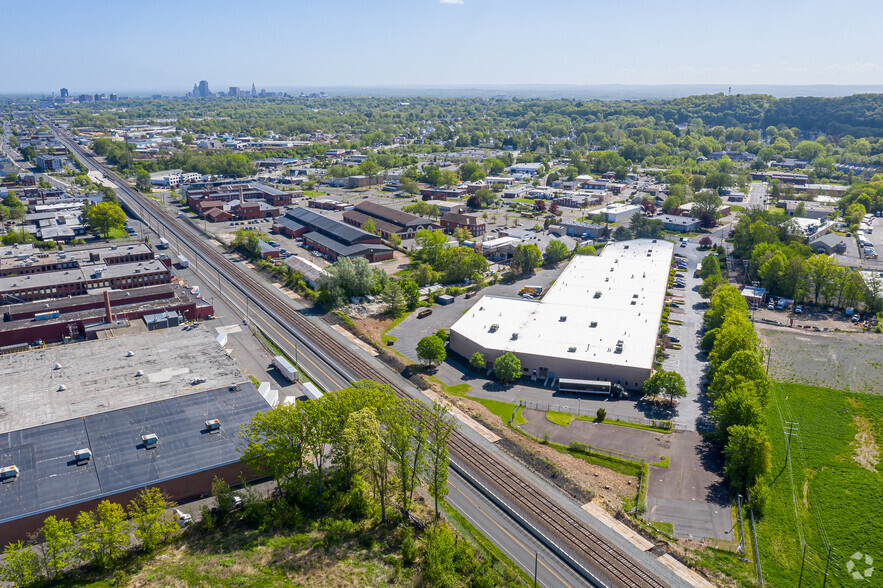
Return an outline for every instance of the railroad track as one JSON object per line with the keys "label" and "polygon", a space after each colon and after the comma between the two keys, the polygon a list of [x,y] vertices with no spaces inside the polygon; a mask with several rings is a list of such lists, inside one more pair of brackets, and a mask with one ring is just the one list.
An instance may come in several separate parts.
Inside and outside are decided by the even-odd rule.
{"label": "railroad track", "polygon": [[[627,588],[662,588],[666,585],[618,549],[604,537],[571,515],[484,449],[455,430],[449,445],[452,457],[490,484],[504,497],[530,518],[555,536],[572,552],[586,562],[612,586]],[[255,302],[271,312],[280,323],[287,323],[299,332],[290,331],[306,345],[312,344],[313,351],[323,350],[337,360],[328,364],[347,381],[367,379],[387,384],[401,397],[414,398],[399,382],[374,366],[281,300],[265,283],[239,267],[206,243],[197,229],[185,223],[176,223],[171,215],[160,205],[131,191],[124,179],[79,149],[74,149],[114,181],[133,203],[125,203],[135,213],[133,204],[150,213],[168,231],[174,233],[213,265],[215,270],[226,275],[231,284],[237,283],[249,291],[243,294],[256,297]]]}

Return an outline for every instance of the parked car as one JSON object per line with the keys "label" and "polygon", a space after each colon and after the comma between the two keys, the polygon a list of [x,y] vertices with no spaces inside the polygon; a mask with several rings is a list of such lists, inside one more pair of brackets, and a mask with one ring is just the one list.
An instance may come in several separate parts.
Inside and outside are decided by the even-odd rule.
{"label": "parked car", "polygon": [[680,341],[680,339],[676,336],[669,335],[669,340],[673,343],[679,343]]}
{"label": "parked car", "polygon": [[189,513],[185,513],[176,508],[173,512],[179,528],[183,528],[191,524],[192,524],[192,517]]}
{"label": "parked car", "polygon": [[685,248],[687,247],[687,243],[685,242],[681,242],[680,245],[680,247]]}
{"label": "parked car", "polygon": [[191,385],[196,385],[201,384],[206,382],[206,379],[203,377],[197,377],[191,381]]}
{"label": "parked car", "polygon": [[770,310],[774,310],[775,308],[775,306],[773,302],[769,302],[767,306],[767,309]]}
{"label": "parked car", "polygon": [[794,311],[796,315],[797,314],[802,314],[803,308],[802,310],[802,306],[798,305],[799,306],[796,306]]}

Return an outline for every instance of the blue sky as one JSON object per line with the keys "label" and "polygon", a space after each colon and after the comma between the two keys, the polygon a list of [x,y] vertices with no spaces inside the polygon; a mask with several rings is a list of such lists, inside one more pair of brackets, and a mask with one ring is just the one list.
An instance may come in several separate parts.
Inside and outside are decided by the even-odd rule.
{"label": "blue sky", "polygon": [[781,0],[722,2],[715,0],[461,0],[249,0],[143,0],[27,1],[0,0],[3,83],[0,92],[52,92],[65,85],[73,92],[147,91],[184,92],[205,78],[214,92],[234,85],[257,88],[390,85],[421,86],[535,84],[883,84],[883,54],[877,45],[883,6],[878,0]]}

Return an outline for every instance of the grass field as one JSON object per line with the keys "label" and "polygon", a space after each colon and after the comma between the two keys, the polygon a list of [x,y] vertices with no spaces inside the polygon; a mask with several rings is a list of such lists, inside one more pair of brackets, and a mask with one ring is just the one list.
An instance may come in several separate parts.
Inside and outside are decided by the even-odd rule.
{"label": "grass field", "polygon": [[[883,479],[879,470],[879,449],[883,444],[883,396],[858,394],[795,384],[776,384],[768,408],[768,429],[773,448],[772,495],[765,515],[758,525],[758,537],[765,582],[771,586],[793,586],[801,565],[802,540],[808,544],[803,587],[822,586],[828,545],[834,548],[827,586],[883,585],[883,571],[877,571],[869,582],[853,580],[846,565],[853,554],[869,554],[878,562],[883,561],[883,519],[879,514],[883,508]],[[786,440],[783,431],[785,421],[798,422],[799,435],[791,440],[791,468],[785,467]],[[854,569],[862,571],[868,566],[860,562]]]}
{"label": "grass field", "polygon": [[547,420],[554,424],[560,425],[561,426],[568,427],[571,422],[576,416],[576,415],[568,413],[549,410],[545,415]]}
{"label": "grass field", "polygon": [[508,424],[509,420],[516,408],[515,404],[481,398],[469,398],[481,404],[494,414],[501,418],[503,422]]}

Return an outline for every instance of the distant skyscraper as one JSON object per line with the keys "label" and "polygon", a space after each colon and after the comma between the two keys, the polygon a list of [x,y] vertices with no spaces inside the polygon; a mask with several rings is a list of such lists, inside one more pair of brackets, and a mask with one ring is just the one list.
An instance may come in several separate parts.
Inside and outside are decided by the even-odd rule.
{"label": "distant skyscraper", "polygon": [[63,98],[68,98],[69,96],[69,90],[66,88],[61,88],[60,93],[60,97]]}
{"label": "distant skyscraper", "polygon": [[204,80],[199,82],[198,87],[196,94],[197,96],[205,98],[210,96],[210,92],[208,82]]}
{"label": "distant skyscraper", "polygon": [[257,91],[254,82],[253,83],[251,91],[251,97],[257,97]]}
{"label": "distant skyscraper", "polygon": [[233,97],[240,97],[240,88],[231,86],[230,88],[229,86],[228,96]]}

